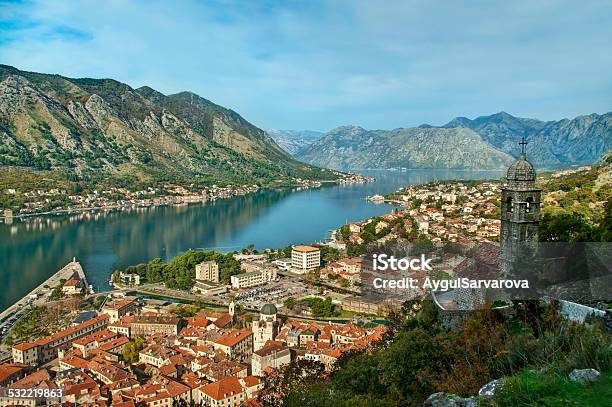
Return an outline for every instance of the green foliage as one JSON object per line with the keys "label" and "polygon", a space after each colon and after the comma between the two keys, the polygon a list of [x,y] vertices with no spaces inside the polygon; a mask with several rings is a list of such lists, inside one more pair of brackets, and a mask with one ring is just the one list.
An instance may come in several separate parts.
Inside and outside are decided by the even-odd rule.
{"label": "green foliage", "polygon": [[428,237],[424,235],[420,235],[418,239],[414,241],[412,247],[411,245],[410,254],[412,256],[419,256],[422,254],[426,254],[431,252],[435,249],[434,245]]}
{"label": "green foliage", "polygon": [[332,262],[339,259],[340,258],[340,254],[339,250],[325,245],[318,245],[316,246],[320,251],[321,259],[325,262],[327,263]]}
{"label": "green foliage", "polygon": [[324,300],[318,297],[310,297],[305,300],[308,304],[314,317],[331,317],[338,316],[339,312],[335,311],[335,306],[334,306],[330,297],[328,297]]}
{"label": "green foliage", "polygon": [[341,237],[344,242],[348,242],[351,233],[350,232],[350,227],[347,223],[347,225],[343,225],[340,229],[340,233],[339,231]]}
{"label": "green foliage", "polygon": [[33,307],[25,313],[13,327],[11,331],[15,341],[18,342],[25,340],[32,336],[42,336],[48,332],[44,327],[43,323],[43,318],[46,312],[45,307]]}
{"label": "green foliage", "polygon": [[215,251],[199,251],[189,250],[183,254],[174,258],[168,264],[159,258],[154,259],[147,263],[127,267],[123,272],[130,274],[138,274],[143,282],[150,283],[164,282],[168,288],[187,290],[193,286],[195,281],[195,266],[204,261],[214,261],[218,263],[220,274],[220,279],[222,283],[228,284],[231,276],[240,273],[240,263],[234,258],[232,253],[223,254]]}
{"label": "green foliage", "polygon": [[106,298],[105,296],[97,296],[95,300],[95,307],[96,309],[100,309],[101,308],[103,303],[105,302]]}
{"label": "green foliage", "polygon": [[346,243],[346,248],[347,256],[352,257],[357,257],[361,256],[362,252],[361,246],[360,245],[349,242]]}
{"label": "green foliage", "polygon": [[[444,332],[438,324],[431,300],[420,305],[408,303],[404,308],[404,317],[393,318],[399,331],[390,343],[384,341],[371,352],[364,354],[349,354],[340,359],[337,369],[328,381],[303,386],[293,390],[286,399],[289,406],[297,406],[299,400],[324,400],[322,405],[339,406],[366,405],[399,405],[420,406],[429,394],[439,391],[464,396],[474,395],[482,385],[493,379],[514,375],[529,369],[551,368],[565,377],[571,369],[592,367],[602,372],[609,372],[612,367],[612,336],[598,324],[579,325],[561,318],[554,307],[540,307],[535,319],[537,335],[533,334],[530,324],[520,312],[508,318],[491,309],[484,309],[474,313],[462,326],[458,332]],[[547,405],[536,402],[544,395],[555,397],[563,394],[562,388],[556,389],[545,382],[545,386],[531,392],[534,402],[526,405]],[[508,398],[508,402],[494,405],[524,405],[515,398]]]}
{"label": "green foliage", "polygon": [[564,375],[554,370],[550,372],[537,372],[525,370],[518,374],[505,379],[504,385],[498,392],[494,398],[489,400],[483,399],[480,405],[484,407],[545,406],[607,406],[612,398],[612,373],[605,374],[600,380],[593,383],[579,383],[571,381]]}
{"label": "green foliage", "polygon": [[133,364],[138,363],[139,357],[139,353],[144,347],[144,341],[141,337],[137,336],[129,341],[125,346],[123,352],[123,357],[125,361],[129,364]]}
{"label": "green foliage", "polygon": [[51,301],[55,301],[61,299],[64,295],[61,286],[57,286],[59,287],[55,287],[52,291],[49,298]]}
{"label": "green foliage", "polygon": [[292,310],[296,304],[296,299],[293,297],[289,297],[284,301],[283,305],[288,309]]}

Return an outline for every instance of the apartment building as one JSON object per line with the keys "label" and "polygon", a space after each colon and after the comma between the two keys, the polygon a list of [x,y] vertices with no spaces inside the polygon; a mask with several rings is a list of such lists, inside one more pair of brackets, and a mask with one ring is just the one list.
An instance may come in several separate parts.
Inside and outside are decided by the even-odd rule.
{"label": "apartment building", "polygon": [[241,268],[248,271],[247,272],[235,275],[230,277],[231,284],[233,288],[247,288],[267,283],[276,279],[277,275],[276,269],[259,264],[250,264],[245,267],[241,265]]}
{"label": "apartment building", "polygon": [[205,261],[195,266],[195,279],[201,281],[207,281],[215,283],[219,283],[220,279],[219,269],[218,264],[214,261]]}
{"label": "apartment building", "polygon": [[101,313],[109,315],[110,319],[110,323],[114,323],[120,320],[123,316],[137,311],[137,306],[136,297],[126,297],[122,299],[107,304],[102,308]]}
{"label": "apartment building", "polygon": [[269,341],[266,345],[253,353],[251,360],[252,374],[255,376],[263,376],[263,372],[267,368],[277,369],[283,366],[288,365],[291,361],[291,353],[289,347],[281,342]]}
{"label": "apartment building", "polygon": [[182,325],[182,320],[176,316],[161,314],[144,314],[135,317],[131,323],[130,328],[131,332],[131,336],[146,336],[158,333],[169,335],[177,335]]}
{"label": "apartment building", "polygon": [[213,341],[213,346],[215,350],[221,350],[226,354],[228,358],[243,361],[248,360],[253,351],[253,334],[251,329],[241,329],[239,330],[232,330],[228,331],[218,339]]}
{"label": "apartment building", "polygon": [[320,259],[320,249],[310,246],[297,245],[293,247],[291,258],[292,264],[292,271],[300,274],[305,273],[318,268],[321,264]]}

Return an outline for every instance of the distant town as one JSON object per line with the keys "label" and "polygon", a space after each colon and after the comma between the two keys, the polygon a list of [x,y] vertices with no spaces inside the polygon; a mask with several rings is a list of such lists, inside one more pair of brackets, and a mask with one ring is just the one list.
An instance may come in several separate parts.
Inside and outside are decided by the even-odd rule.
{"label": "distant town", "polygon": [[[9,188],[1,192],[6,202],[1,202],[5,208],[3,213],[5,221],[9,221],[14,217],[23,217],[56,213],[67,213],[98,209],[113,209],[170,205],[180,205],[224,199],[254,193],[260,190],[260,185],[213,185],[203,189],[193,186],[172,185],[168,184],[158,187],[149,187],[139,190],[132,190],[121,187],[110,187],[106,189],[74,191],[59,188],[39,189],[24,191],[14,188]],[[374,178],[352,173],[332,172],[338,178],[331,181],[320,181],[297,178],[293,178],[290,187],[295,188],[320,188],[324,183],[347,184],[373,182]]]}

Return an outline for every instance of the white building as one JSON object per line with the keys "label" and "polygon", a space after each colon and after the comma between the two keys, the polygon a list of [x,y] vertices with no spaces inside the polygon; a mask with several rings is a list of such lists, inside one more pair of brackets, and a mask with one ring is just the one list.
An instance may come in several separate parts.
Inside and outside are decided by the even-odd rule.
{"label": "white building", "polygon": [[272,265],[273,264],[277,267],[282,270],[289,270],[291,266],[292,262],[290,258],[282,258],[284,259],[279,259],[272,261]]}
{"label": "white building", "polygon": [[310,246],[303,246],[299,245],[293,247],[291,259],[292,263],[292,268],[294,272],[299,273],[305,273],[320,267],[320,249]]}
{"label": "white building", "polygon": [[252,271],[231,276],[230,278],[231,284],[233,288],[246,288],[264,284],[271,281],[275,280],[277,276],[276,269],[263,267],[258,271]]}
{"label": "white building", "polygon": [[253,345],[253,349],[256,351],[264,347],[267,341],[275,339],[278,334],[280,326],[280,321],[277,320],[277,308],[272,304],[265,304],[261,309],[259,319],[252,321]]}
{"label": "white building", "polygon": [[252,373],[255,376],[263,376],[266,368],[278,369],[291,363],[291,351],[286,345],[280,342],[267,342],[269,343],[253,353],[251,361]]}
{"label": "white building", "polygon": [[205,261],[196,265],[195,270],[195,279],[202,281],[208,281],[216,283],[220,282],[219,275],[219,269],[217,263],[214,261]]}
{"label": "white building", "polygon": [[139,275],[134,273],[132,274],[128,273],[120,272],[120,280],[123,285],[132,286],[136,286],[140,285],[140,277]]}

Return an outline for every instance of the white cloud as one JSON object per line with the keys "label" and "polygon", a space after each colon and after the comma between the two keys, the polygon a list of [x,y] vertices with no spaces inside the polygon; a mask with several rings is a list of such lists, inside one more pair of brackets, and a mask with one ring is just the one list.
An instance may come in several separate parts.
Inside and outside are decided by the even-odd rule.
{"label": "white cloud", "polygon": [[473,116],[504,110],[517,115],[550,119],[612,110],[612,55],[608,45],[612,40],[612,27],[606,23],[612,15],[612,5],[604,1],[575,2],[565,1],[474,2],[410,1],[375,2],[362,1],[273,2],[219,2],[111,1],[101,7],[99,2],[32,2],[2,5],[0,61],[22,69],[83,77],[112,77],[136,87],[146,84],[167,94],[187,89],[235,110],[260,127],[317,129],[322,131],[341,124],[358,124],[368,128],[390,128],[430,123],[441,124],[458,115]]}

